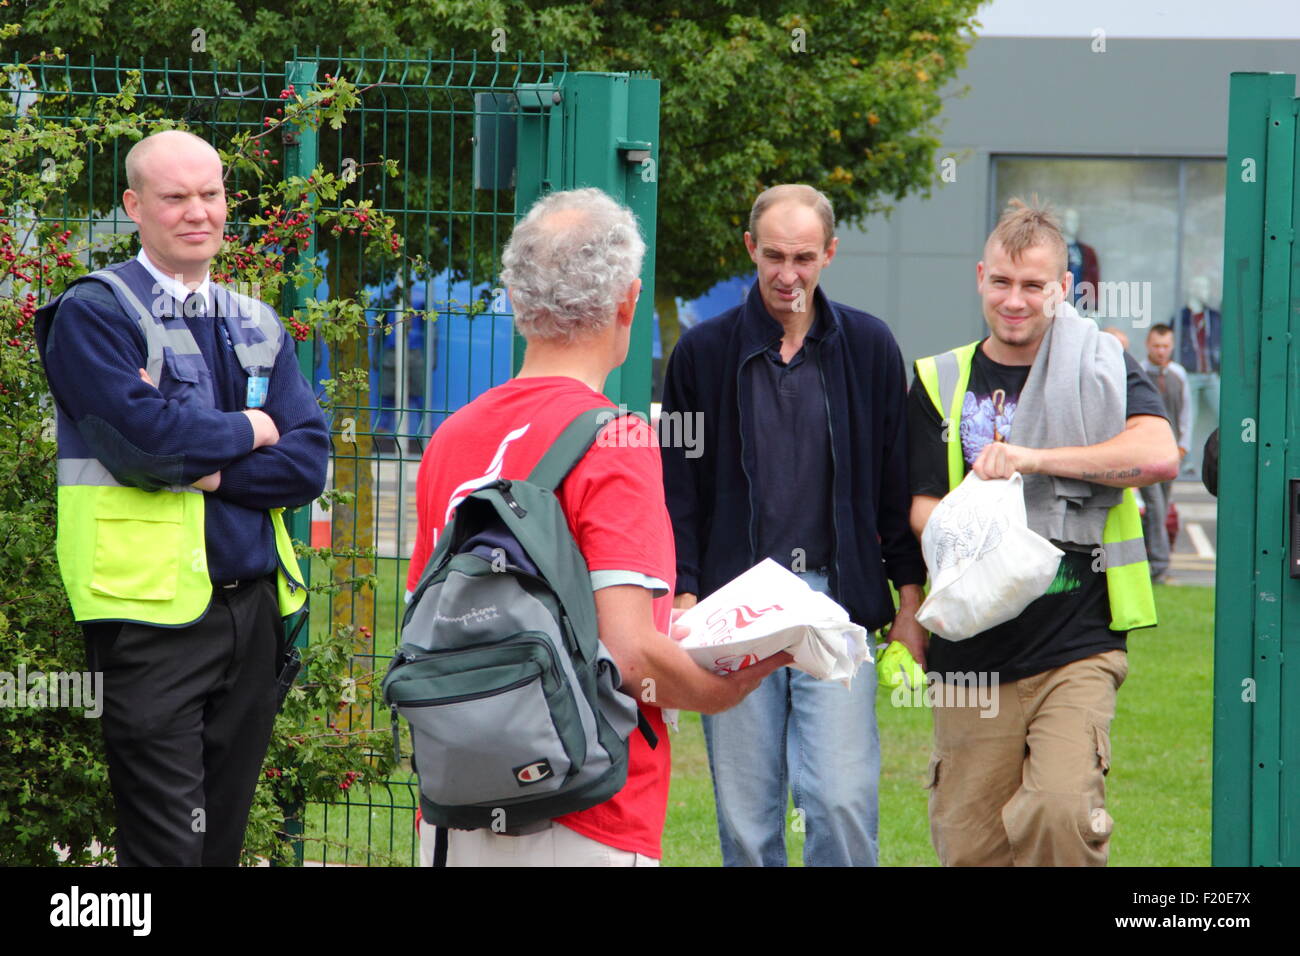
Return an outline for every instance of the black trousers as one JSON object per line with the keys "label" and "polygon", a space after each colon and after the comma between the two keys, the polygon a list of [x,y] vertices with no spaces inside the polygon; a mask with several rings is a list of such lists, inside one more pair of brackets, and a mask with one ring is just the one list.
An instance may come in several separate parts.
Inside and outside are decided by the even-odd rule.
{"label": "black trousers", "polygon": [[237,866],[257,780],[270,738],[276,711],[275,684],[284,636],[273,575],[233,589],[215,588],[211,606],[200,621],[181,630],[129,623],[90,624],[84,627],[89,668],[104,674],[104,704],[102,723],[118,825],[116,847],[120,866]]}

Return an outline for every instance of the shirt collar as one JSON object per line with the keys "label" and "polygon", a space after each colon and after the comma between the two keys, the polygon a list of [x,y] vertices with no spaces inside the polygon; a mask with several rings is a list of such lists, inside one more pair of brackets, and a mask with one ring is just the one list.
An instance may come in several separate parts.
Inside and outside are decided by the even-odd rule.
{"label": "shirt collar", "polygon": [[201,284],[192,291],[176,276],[167,275],[157,268],[148,257],[142,247],[137,258],[163,291],[172,296],[181,306],[193,291],[202,296],[205,306],[205,312],[209,315],[213,314],[210,276],[206,274]]}
{"label": "shirt collar", "polygon": [[[742,347],[747,353],[780,340],[784,331],[780,323],[770,315],[763,302],[757,280],[751,286],[741,314],[742,329],[741,334]],[[814,302],[817,315],[813,327],[809,332],[814,341],[827,338],[838,328],[839,321],[832,304],[819,285],[814,292]]]}

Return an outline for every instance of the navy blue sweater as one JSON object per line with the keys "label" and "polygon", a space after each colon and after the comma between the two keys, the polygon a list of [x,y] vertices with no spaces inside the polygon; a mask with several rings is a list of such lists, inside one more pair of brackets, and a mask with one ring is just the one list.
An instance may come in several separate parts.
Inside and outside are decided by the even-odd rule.
{"label": "navy blue sweater", "polygon": [[78,282],[64,295],[46,340],[44,359],[53,396],[88,438],[85,419],[95,419],[96,441],[108,434],[166,465],[166,472],[153,475],[150,487],[171,483],[186,484],[220,470],[219,490],[205,494],[205,535],[210,578],[217,584],[267,574],[276,568],[274,536],[266,508],[302,506],[317,497],[324,488],[329,451],[329,429],[313,393],[300,371],[290,339],[281,348],[271,375],[264,411],[273,419],[281,435],[277,444],[253,450],[253,426],[243,413],[248,375],[239,364],[218,320],[203,316],[185,318],[211,373],[216,410],[170,400],[139,377],[148,350],[142,333],[121,310],[112,291],[97,281]]}
{"label": "navy blue sweater", "polygon": [[[886,578],[897,586],[925,583],[925,565],[909,522],[911,500],[907,456],[906,376],[901,354],[887,326],[874,316],[830,301],[819,288],[815,293],[816,310],[830,321],[818,358],[827,400],[832,452],[832,535],[835,549],[830,574],[831,593],[856,623],[874,629],[892,620],[894,613]],[[749,390],[741,386],[741,368],[782,337],[783,327],[767,312],[755,283],[745,304],[687,330],[672,353],[666,373],[663,414],[702,412],[703,439],[699,458],[687,458],[685,448],[662,448],[667,503],[672,519],[677,555],[677,592],[705,596],[756,563],[754,517],[754,423]],[[790,455],[798,455],[798,436],[789,436]],[[790,495],[789,508],[803,506]]]}

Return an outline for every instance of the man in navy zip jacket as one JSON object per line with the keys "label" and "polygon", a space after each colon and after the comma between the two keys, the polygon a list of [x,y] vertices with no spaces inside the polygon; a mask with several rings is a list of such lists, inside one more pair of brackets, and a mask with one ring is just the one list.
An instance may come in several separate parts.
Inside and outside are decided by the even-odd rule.
{"label": "man in navy zip jacket", "polygon": [[[703,438],[698,458],[677,447],[663,447],[664,478],[677,551],[677,607],[688,607],[764,558],[774,559],[841,603],[855,622],[873,630],[893,621],[890,636],[919,652],[924,634],[915,619],[925,577],[925,565],[909,525],[905,370],[898,347],[884,322],[868,314],[830,301],[818,287],[819,274],[835,255],[834,214],[825,195],[806,185],[781,185],[765,191],[754,203],[744,240],[759,273],[745,304],[688,330],[672,353],[665,376],[664,415],[700,414]],[[788,667],[773,674],[736,709],[704,719],[725,865],[784,865],[787,785],[794,795],[795,823],[806,831],[804,858],[806,865],[876,865],[880,752],[874,710],[875,672],[868,663],[847,689]],[[887,581],[901,594],[896,612]]]}
{"label": "man in navy zip jacket", "polygon": [[278,508],[305,505],[323,491],[329,451],[328,426],[296,360],[293,344],[270,306],[210,282],[209,265],[222,244],[226,207],[220,158],[210,145],[189,133],[169,131],[139,141],[127,155],[126,211],[139,226],[141,254],[81,279],[37,314],[38,341],[58,413],[59,561],[75,617],[84,629],[89,668],[104,675],[103,728],[118,825],[115,845],[120,865],[236,865],[276,710],[276,679],[284,644],[283,614],[301,606],[305,593]]}

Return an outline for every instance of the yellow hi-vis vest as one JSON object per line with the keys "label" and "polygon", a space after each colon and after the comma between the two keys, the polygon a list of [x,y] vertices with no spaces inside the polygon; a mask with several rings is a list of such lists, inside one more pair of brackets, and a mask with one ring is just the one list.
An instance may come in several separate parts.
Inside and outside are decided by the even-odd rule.
{"label": "yellow hi-vis vest", "polygon": [[[58,517],[56,551],[64,584],[77,622],[120,620],[175,628],[194,623],[206,615],[213,593],[206,557],[204,493],[190,486],[171,486],[153,492],[120,484],[96,457],[64,457],[68,450],[80,447],[74,424],[58,411],[57,437],[61,452],[58,462]],[[147,370],[153,382],[163,385],[164,346],[180,354],[201,354],[181,316],[153,316],[113,267],[91,275],[113,288],[120,303],[134,313],[147,344]],[[241,336],[234,349],[242,364],[271,367],[286,336],[268,307],[256,300],[221,288],[221,293],[248,313],[266,321],[229,323]],[[307,594],[280,507],[269,511],[278,558],[277,591],[280,614],[285,617],[303,608]],[[260,342],[245,328],[257,328]]]}
{"label": "yellow hi-vis vest", "polygon": [[[1133,489],[1125,488],[1120,503],[1109,509],[1103,532],[1102,542],[1112,630],[1123,631],[1156,625],[1157,619],[1139,510]],[[950,490],[960,484],[966,472],[960,437],[961,414],[975,352],[980,343],[975,342],[944,353],[919,359],[916,363],[917,376],[935,407],[942,415],[948,454],[948,477]]]}

